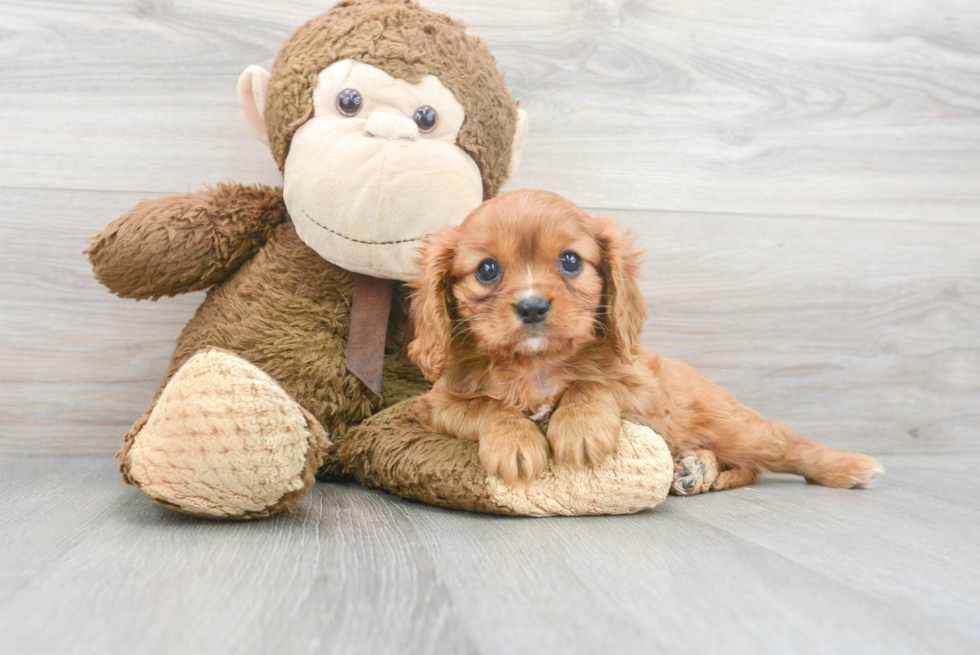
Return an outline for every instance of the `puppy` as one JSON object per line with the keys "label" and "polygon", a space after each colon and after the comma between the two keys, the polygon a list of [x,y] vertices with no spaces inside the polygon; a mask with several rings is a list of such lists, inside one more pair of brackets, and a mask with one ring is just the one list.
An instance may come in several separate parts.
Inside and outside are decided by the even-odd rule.
{"label": "puppy", "polygon": [[[435,386],[420,399],[424,419],[431,429],[479,441],[479,456],[488,471],[509,483],[531,480],[546,466],[550,450],[557,460],[578,467],[600,465],[616,448],[623,412],[642,415],[670,446],[675,458],[674,493],[691,494],[750,485],[760,471],[789,472],[830,487],[862,487],[884,470],[878,461],[865,455],[836,451],[805,439],[786,424],[769,422],[686,364],[640,349],[640,336],[646,317],[645,301],[636,281],[640,261],[631,241],[619,233],[613,219],[592,218],[567,199],[550,192],[521,190],[504,194],[477,207],[460,226],[447,229],[431,237],[421,259],[421,272],[412,290],[417,334],[408,352]],[[545,431],[534,422],[550,415]]]}

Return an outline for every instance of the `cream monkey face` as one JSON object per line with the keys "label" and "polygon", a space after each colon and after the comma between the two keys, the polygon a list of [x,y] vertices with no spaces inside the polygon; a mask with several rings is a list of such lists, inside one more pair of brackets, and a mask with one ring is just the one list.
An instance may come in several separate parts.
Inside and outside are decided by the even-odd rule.
{"label": "cream monkey face", "polygon": [[[349,270],[378,277],[407,280],[416,274],[417,247],[425,236],[461,222],[469,212],[483,201],[483,181],[477,164],[455,141],[466,118],[462,103],[436,76],[428,75],[413,84],[362,62],[345,58],[319,72],[313,92],[313,114],[295,131],[283,166],[285,203],[301,239],[326,259]],[[244,118],[256,137],[269,145],[264,113],[271,75],[263,68],[251,65],[239,78],[238,96]],[[527,113],[518,109],[507,174],[512,176],[519,164],[527,128]]]}
{"label": "cream monkey face", "polygon": [[[378,277],[405,280],[415,276],[418,245],[428,234],[461,222],[483,199],[483,181],[475,161],[455,143],[466,116],[462,105],[438,78],[428,74],[416,84],[398,79],[370,65],[348,59],[335,62],[320,72],[313,93],[314,114],[294,133],[285,163],[283,196],[300,238],[327,260],[349,270]],[[245,118],[258,137],[268,142],[261,111],[268,88],[268,73],[258,67],[250,67],[239,80],[239,97]]]}
{"label": "cream monkey face", "polygon": [[454,143],[465,118],[464,109],[452,92],[431,74],[415,84],[396,78],[372,66],[351,60],[341,60],[320,72],[313,94],[314,115],[294,133],[284,168],[284,200],[301,239],[326,259],[348,270],[393,279],[409,279],[414,275],[418,243],[432,232],[461,222],[483,199],[482,179],[476,163]]}

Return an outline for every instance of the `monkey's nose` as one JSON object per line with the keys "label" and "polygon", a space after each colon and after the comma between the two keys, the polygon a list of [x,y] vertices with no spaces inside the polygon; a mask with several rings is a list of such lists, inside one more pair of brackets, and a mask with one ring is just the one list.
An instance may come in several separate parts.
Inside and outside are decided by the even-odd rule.
{"label": "monkey's nose", "polygon": [[374,111],[366,122],[364,128],[367,133],[375,137],[393,139],[408,139],[413,141],[418,139],[418,128],[414,121],[406,117],[384,112]]}
{"label": "monkey's nose", "polygon": [[551,309],[551,305],[547,299],[537,296],[521,299],[513,308],[522,323],[531,325],[543,322],[547,317]]}

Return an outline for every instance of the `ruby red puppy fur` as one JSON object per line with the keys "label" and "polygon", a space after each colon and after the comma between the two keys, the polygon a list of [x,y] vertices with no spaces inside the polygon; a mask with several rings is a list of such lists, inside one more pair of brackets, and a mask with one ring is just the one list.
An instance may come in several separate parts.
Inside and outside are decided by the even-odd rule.
{"label": "ruby red puppy fur", "polygon": [[[613,218],[592,218],[572,202],[551,192],[522,190],[506,193],[479,206],[459,226],[446,229],[428,239],[412,294],[417,334],[408,352],[435,386],[419,399],[424,420],[433,430],[479,441],[479,457],[488,471],[508,483],[531,480],[544,469],[552,452],[556,460],[578,467],[599,465],[616,450],[623,412],[641,415],[667,441],[675,457],[674,493],[687,494],[732,488],[752,483],[760,471],[796,473],[818,484],[835,487],[862,487],[883,470],[878,461],[865,455],[836,451],[805,439],[787,425],[766,420],[686,364],[642,349],[639,341],[647,315],[645,300],[636,280],[641,262],[632,238],[620,232]],[[531,419],[552,412],[545,431]]]}

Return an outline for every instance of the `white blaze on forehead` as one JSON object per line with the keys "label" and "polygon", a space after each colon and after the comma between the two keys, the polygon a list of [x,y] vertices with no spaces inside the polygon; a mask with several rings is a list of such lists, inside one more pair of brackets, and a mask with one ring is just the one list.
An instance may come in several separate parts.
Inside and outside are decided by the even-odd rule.
{"label": "white blaze on forehead", "polygon": [[519,293],[517,297],[518,301],[534,297],[539,295],[537,290],[534,285],[535,282],[533,272],[530,266],[526,270],[525,282],[526,286],[524,290]]}
{"label": "white blaze on forehead", "polygon": [[[454,143],[465,118],[464,110],[452,92],[431,74],[414,85],[366,64],[345,59],[320,72],[314,94],[314,115],[295,132],[284,167],[283,197],[300,239],[327,260],[351,271],[390,279],[409,280],[416,272],[417,249],[425,236],[451,225],[458,225],[483,199],[483,179],[474,160]],[[437,122],[432,132],[414,134],[401,129],[424,104],[437,111]],[[360,111],[353,118],[342,115],[336,107],[337,94],[346,89],[354,89],[363,97]],[[365,129],[374,114],[373,126],[383,121],[390,129]]]}
{"label": "white blaze on forehead", "polygon": [[535,297],[539,295],[537,289],[532,286],[522,291],[518,296],[518,301],[527,299]]}

